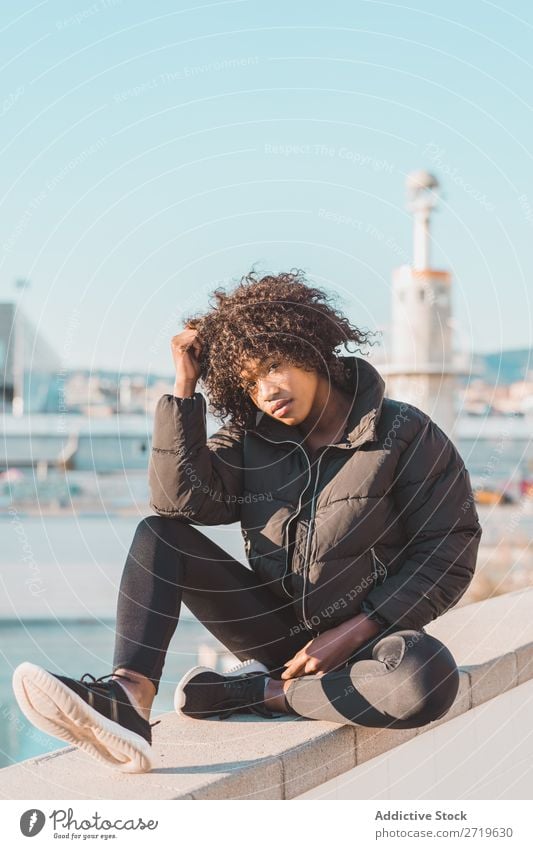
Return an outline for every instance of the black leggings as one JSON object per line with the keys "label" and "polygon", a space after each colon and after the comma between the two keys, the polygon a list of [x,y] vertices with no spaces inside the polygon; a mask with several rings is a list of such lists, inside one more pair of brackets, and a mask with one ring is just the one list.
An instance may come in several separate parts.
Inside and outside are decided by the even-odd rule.
{"label": "black leggings", "polygon": [[[151,515],[142,520],[137,527],[127,558],[119,590],[113,671],[123,666],[149,677],[158,691],[167,649],[178,622],[182,599],[196,618],[240,660],[254,658],[267,665],[273,678],[280,678],[286,662],[316,634],[302,628],[288,598],[286,603],[257,579],[252,570],[234,559],[193,525],[184,520]],[[424,631],[397,630],[384,636],[379,634],[359,648],[342,668],[321,676],[308,675],[292,680],[286,695],[288,703],[297,714],[310,718],[375,727],[409,728],[423,725],[447,712],[458,692],[459,674],[453,657],[445,645]]]}

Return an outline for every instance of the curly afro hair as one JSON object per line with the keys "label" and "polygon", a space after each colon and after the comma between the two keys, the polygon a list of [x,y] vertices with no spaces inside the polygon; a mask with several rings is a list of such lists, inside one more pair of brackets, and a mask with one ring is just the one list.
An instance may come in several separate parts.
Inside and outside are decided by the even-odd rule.
{"label": "curly afro hair", "polygon": [[332,305],[332,298],[323,290],[307,283],[303,270],[293,269],[276,276],[268,275],[257,279],[253,270],[242,278],[234,289],[228,293],[218,286],[208,297],[215,300],[209,312],[186,319],[186,325],[197,330],[202,349],[200,356],[200,378],[210,402],[210,412],[224,421],[228,416],[232,422],[244,428],[254,427],[257,408],[246,390],[241,377],[244,361],[249,358],[263,362],[274,353],[291,364],[307,370],[316,370],[341,388],[347,388],[343,365],[334,350],[343,344],[348,352],[348,343],[355,343],[356,347],[368,344],[371,331],[363,331],[352,325],[344,315]]}

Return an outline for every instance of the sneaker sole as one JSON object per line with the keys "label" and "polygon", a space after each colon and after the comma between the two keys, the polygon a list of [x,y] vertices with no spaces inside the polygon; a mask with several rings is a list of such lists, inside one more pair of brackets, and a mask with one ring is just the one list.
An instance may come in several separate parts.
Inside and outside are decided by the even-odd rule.
{"label": "sneaker sole", "polygon": [[[186,685],[193,677],[202,672],[214,672],[212,668],[204,666],[195,666],[183,675],[177,685],[174,696],[174,706],[177,713],[182,717],[188,719],[197,719],[187,715],[183,710],[185,699],[184,689]],[[246,673],[255,671],[262,672],[269,672],[268,668],[259,661],[255,661],[249,664],[244,668]],[[218,673],[227,677],[235,677],[241,674],[243,670],[239,669],[230,673]]]}
{"label": "sneaker sole", "polygon": [[76,746],[106,765],[128,773],[143,773],[152,769],[151,746],[142,737],[99,713],[68,687],[42,668],[25,661],[15,669],[12,680],[13,690],[20,708],[30,722],[44,732]]}

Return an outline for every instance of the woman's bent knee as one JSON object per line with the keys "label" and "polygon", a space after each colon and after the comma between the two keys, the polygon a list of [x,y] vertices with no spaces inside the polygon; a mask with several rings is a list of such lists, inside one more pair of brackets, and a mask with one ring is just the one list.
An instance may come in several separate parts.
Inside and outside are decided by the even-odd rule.
{"label": "woman's bent knee", "polygon": [[182,565],[182,553],[192,550],[195,546],[188,538],[186,528],[192,527],[186,523],[157,515],[150,515],[141,520],[137,526],[130,549],[129,564],[139,566],[145,571],[163,574],[169,572],[174,575],[176,569]]}
{"label": "woman's bent knee", "polygon": [[373,653],[374,659],[382,661],[396,679],[398,701],[403,703],[403,710],[396,715],[413,727],[421,726],[441,717],[448,711],[455,700],[459,687],[459,672],[452,654],[442,642],[425,632],[403,631],[390,634],[375,646]]}
{"label": "woman's bent knee", "polygon": [[178,526],[181,534],[184,528],[195,528],[184,518],[168,517],[157,514],[153,514],[143,518],[137,525],[136,532],[139,535],[153,535],[164,538],[170,533],[176,533],[176,527]]}
{"label": "woman's bent knee", "polygon": [[424,645],[424,650],[420,654],[419,678],[421,686],[425,694],[417,712],[417,717],[421,725],[426,724],[443,716],[448,712],[455,700],[459,689],[460,677],[457,665],[449,649],[442,643],[434,638],[427,635],[432,643]]}

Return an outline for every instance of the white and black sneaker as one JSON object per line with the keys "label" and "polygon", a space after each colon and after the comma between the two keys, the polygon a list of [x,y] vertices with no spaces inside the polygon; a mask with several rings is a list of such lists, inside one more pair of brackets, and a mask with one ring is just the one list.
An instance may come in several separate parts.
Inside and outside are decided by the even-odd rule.
{"label": "white and black sneaker", "polygon": [[273,713],[264,706],[264,690],[269,671],[265,665],[255,660],[247,660],[224,673],[218,673],[214,670],[204,666],[197,666],[188,671],[179,682],[175,690],[174,705],[178,715],[202,719],[218,715],[221,720],[235,713],[252,713],[265,717],[272,717]]}
{"label": "white and black sneaker", "polygon": [[115,680],[103,681],[115,673],[97,678],[86,672],[79,680],[53,674],[38,666],[25,661],[15,669],[13,676],[13,689],[20,708],[29,721],[44,732],[76,746],[103,763],[124,772],[135,773],[147,772],[152,768],[151,749],[152,736],[151,728],[159,722],[150,723],[144,719],[130,701],[123,687]]}

